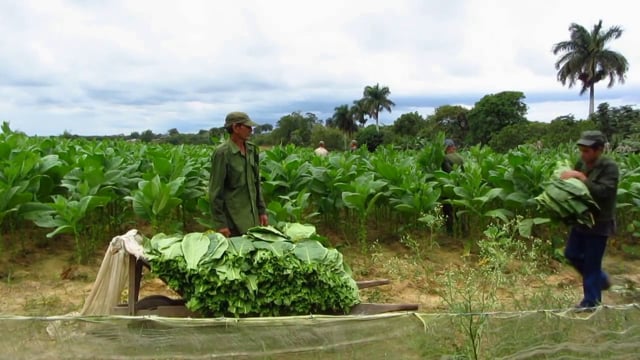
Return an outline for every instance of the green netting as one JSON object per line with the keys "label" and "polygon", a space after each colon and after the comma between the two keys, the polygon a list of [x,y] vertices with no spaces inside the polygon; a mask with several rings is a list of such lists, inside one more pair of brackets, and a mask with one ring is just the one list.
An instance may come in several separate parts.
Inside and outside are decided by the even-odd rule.
{"label": "green netting", "polygon": [[206,359],[227,358],[250,359],[579,359],[635,359],[640,349],[640,308],[635,305],[600,308],[594,313],[578,313],[570,311],[540,311],[509,313],[449,314],[404,313],[369,316],[317,316],[239,319],[193,319],[142,317],[49,317],[43,318],[8,316],[0,316],[0,357],[10,359]]}

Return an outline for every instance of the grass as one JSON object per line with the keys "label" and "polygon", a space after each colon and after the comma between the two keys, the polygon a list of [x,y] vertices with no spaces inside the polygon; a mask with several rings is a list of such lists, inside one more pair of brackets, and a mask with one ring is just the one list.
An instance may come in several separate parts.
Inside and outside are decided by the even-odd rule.
{"label": "grass", "polygon": [[52,314],[53,311],[60,311],[65,307],[60,297],[56,295],[50,295],[40,294],[26,300],[24,304],[23,308],[26,314],[32,316],[44,316]]}
{"label": "grass", "polygon": [[[357,280],[387,278],[393,282],[389,285],[361,290],[362,301],[382,303],[420,303],[420,311],[425,314],[426,333],[417,330],[408,337],[400,339],[392,352],[366,351],[373,358],[422,358],[443,357],[457,359],[480,359],[492,357],[518,347],[518,334],[540,337],[535,328],[553,335],[553,325],[544,315],[511,319],[481,315],[480,313],[498,311],[514,312],[535,310],[568,308],[576,302],[581,292],[580,282],[571,269],[543,255],[543,251],[531,246],[524,247],[502,237],[498,230],[483,238],[484,244],[470,256],[462,257],[462,242],[437,234],[432,241],[438,246],[429,246],[429,234],[411,233],[401,241],[387,238],[371,243],[366,253],[361,253],[359,244],[346,245],[341,249]],[[18,262],[5,258],[15,272],[23,273],[18,280],[4,281],[0,284],[0,293],[7,303],[1,305],[14,305],[8,313],[38,316],[64,314],[80,308],[90,286],[90,281],[84,281],[80,278],[62,279],[59,275],[63,269],[74,263],[72,249],[58,243],[60,251],[32,246],[28,248],[30,262],[23,258]],[[640,273],[640,261],[626,258],[613,250],[608,265],[616,276]],[[629,276],[620,294],[607,293],[606,298],[609,303],[620,303],[638,299],[638,284],[633,276]],[[340,350],[322,354],[332,358],[361,359],[365,355],[354,348],[346,354]],[[143,281],[143,295],[163,291],[150,275],[146,275]],[[94,269],[86,268],[89,278],[94,278],[98,267]],[[94,263],[98,263],[103,254],[96,254]],[[564,335],[563,341],[571,341],[570,335]],[[418,251],[415,244],[426,246]],[[331,241],[343,242],[332,236]],[[372,344],[372,350],[381,344]],[[457,316],[444,314],[470,314]]]}

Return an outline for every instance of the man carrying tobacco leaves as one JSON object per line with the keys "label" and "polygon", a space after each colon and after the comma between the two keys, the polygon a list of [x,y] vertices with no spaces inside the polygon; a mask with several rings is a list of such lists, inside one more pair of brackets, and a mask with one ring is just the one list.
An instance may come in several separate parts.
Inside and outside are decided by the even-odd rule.
{"label": "man carrying tobacco leaves", "polygon": [[561,175],[561,179],[577,178],[584,183],[599,209],[593,211],[594,223],[592,227],[580,224],[572,226],[565,250],[565,256],[576,270],[580,273],[583,279],[584,298],[577,306],[577,308],[593,308],[601,303],[601,291],[609,289],[611,285],[608,275],[602,271],[601,267],[608,237],[615,232],[615,219],[616,199],[619,176],[618,165],[612,160],[602,156],[606,141],[604,135],[599,131],[584,131],[577,143],[581,154],[580,159],[572,170],[564,171]]}
{"label": "man carrying tobacco leaves", "polygon": [[225,127],[230,136],[228,140],[214,150],[211,160],[211,170],[209,186],[209,195],[211,211],[215,230],[227,237],[243,235],[249,229],[256,226],[265,226],[269,224],[260,184],[258,147],[248,140],[252,132],[252,127],[257,126],[245,112],[231,112],[226,116]]}

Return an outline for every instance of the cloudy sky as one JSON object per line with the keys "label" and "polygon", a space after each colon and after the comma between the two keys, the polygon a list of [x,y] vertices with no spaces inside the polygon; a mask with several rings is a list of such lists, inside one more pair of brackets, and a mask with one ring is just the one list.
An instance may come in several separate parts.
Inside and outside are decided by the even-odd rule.
{"label": "cloudy sky", "polygon": [[148,129],[161,134],[174,127],[184,133],[221,126],[226,112],[243,109],[259,123],[275,123],[280,116],[293,111],[313,112],[323,119],[329,117],[335,106],[360,98],[364,85],[386,84],[397,106],[380,120],[389,124],[402,113],[414,110],[428,116],[438,105],[453,104],[471,106],[485,94],[508,90],[524,91],[530,120],[548,121],[557,116],[571,113],[579,118],[586,117],[588,97],[578,97],[578,88],[566,89],[555,79],[553,44],[569,38],[568,26],[575,21],[590,29],[600,18],[606,27],[619,24],[625,31],[622,37],[612,43],[611,48],[624,54],[631,64],[626,83],[609,89],[602,83],[596,87],[596,101],[617,105],[640,104],[640,26],[628,0],[573,0],[551,1],[495,0],[358,0],[290,1],[280,0],[196,1],[0,0],[0,121],[9,121],[11,128],[33,135],[58,135],[66,131],[82,135],[127,134]]}

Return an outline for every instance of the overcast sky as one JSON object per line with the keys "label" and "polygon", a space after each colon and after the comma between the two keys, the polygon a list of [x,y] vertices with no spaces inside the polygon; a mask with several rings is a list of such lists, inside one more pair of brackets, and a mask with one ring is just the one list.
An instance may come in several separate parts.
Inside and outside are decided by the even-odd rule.
{"label": "overcast sky", "polygon": [[581,119],[587,115],[588,97],[578,97],[578,88],[569,89],[556,82],[555,57],[551,52],[552,44],[569,38],[568,26],[574,21],[590,29],[601,18],[605,27],[621,25],[625,34],[610,46],[625,55],[631,66],[626,83],[607,90],[605,82],[596,86],[596,103],[606,101],[615,106],[640,104],[640,24],[629,0],[568,0],[556,1],[486,0],[365,0],[283,1],[279,0],[197,1],[0,0],[0,121],[9,121],[12,128],[33,135],[58,135],[66,131],[82,135],[127,134],[148,129],[161,134],[174,127],[184,133],[221,126],[228,111],[245,110],[258,123],[274,123],[283,115],[293,111],[314,112],[322,119],[329,117],[335,107],[360,98],[365,85],[387,85],[397,106],[380,120],[388,124],[405,112],[416,111],[429,116],[438,105],[458,104],[470,107],[485,94],[508,90],[524,91],[530,120],[545,121],[570,113]]}

